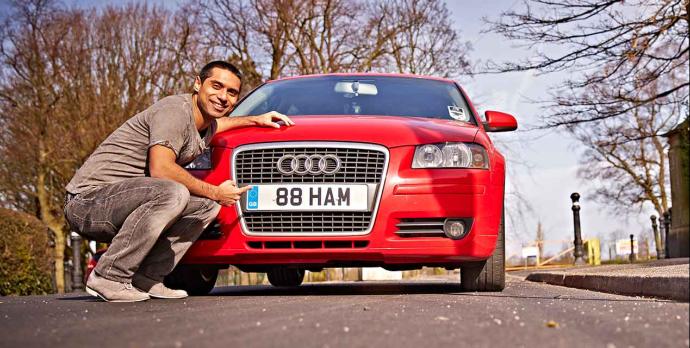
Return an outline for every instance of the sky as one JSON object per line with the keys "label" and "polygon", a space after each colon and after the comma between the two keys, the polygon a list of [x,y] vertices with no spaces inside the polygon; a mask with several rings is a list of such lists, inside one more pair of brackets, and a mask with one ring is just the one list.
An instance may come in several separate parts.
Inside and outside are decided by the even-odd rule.
{"label": "sky", "polygon": [[[592,192],[599,182],[590,182],[577,177],[577,171],[580,165],[579,158],[584,148],[566,134],[555,130],[542,131],[519,131],[511,133],[495,133],[490,136],[501,146],[510,150],[504,152],[511,167],[507,192],[519,191],[532,206],[533,211],[524,212],[524,222],[517,224],[507,224],[507,256],[519,252],[522,245],[534,239],[538,221],[542,223],[545,233],[545,239],[557,241],[546,245],[547,252],[554,252],[562,249],[563,240],[573,241],[573,228],[570,193],[580,192],[581,217],[583,237],[607,236],[617,229],[626,236],[630,234],[652,236],[650,217],[653,211],[650,206],[643,209],[632,207],[628,216],[612,215],[608,207],[592,202],[587,192]],[[521,130],[540,125],[539,120],[542,113],[547,112],[528,100],[544,100],[550,87],[563,80],[563,74],[538,75],[533,72],[516,72],[503,74],[479,75],[461,81],[480,113],[484,110],[498,110],[515,115]],[[465,1],[447,1],[447,5],[452,14],[453,24],[460,32],[463,40],[469,41],[473,47],[470,58],[476,62],[490,60],[501,62],[530,57],[530,50],[495,34],[481,32],[488,30],[488,25],[481,18],[497,20],[501,13],[510,9],[519,10],[523,2],[518,0],[490,0],[486,1],[469,0]],[[608,250],[602,245],[602,257],[608,258]]]}
{"label": "sky", "polygon": [[[583,148],[565,134],[554,130],[543,131],[524,131],[530,127],[538,126],[541,113],[547,112],[528,100],[538,100],[546,98],[548,89],[563,79],[563,74],[538,75],[533,72],[518,72],[459,78],[462,84],[479,111],[497,110],[509,113],[516,117],[521,130],[511,133],[495,133],[490,136],[504,149],[510,168],[507,186],[507,193],[519,192],[529,203],[532,209],[520,211],[521,220],[516,223],[508,222],[506,234],[508,256],[519,253],[522,247],[534,240],[538,221],[542,223],[547,240],[555,241],[546,245],[547,254],[561,250],[563,245],[573,240],[573,229],[570,193],[579,192],[582,197],[580,201],[583,238],[599,236],[605,237],[617,230],[624,236],[630,234],[652,236],[649,217],[653,211],[649,205],[642,210],[632,207],[628,216],[610,215],[608,207],[592,202],[588,194],[600,183],[579,179],[576,174],[580,165],[579,160]],[[481,18],[497,19],[500,14],[510,9],[521,9],[522,0],[464,0],[460,1],[447,1],[455,29],[459,30],[462,40],[471,42],[473,48],[469,58],[477,64],[490,59],[500,62],[530,57],[531,51],[496,34],[482,32],[489,27]],[[125,1],[109,0],[96,2],[81,0],[62,0],[68,6],[91,6],[95,4],[117,4]],[[148,3],[163,4],[174,8],[177,0],[153,0]],[[608,258],[608,250],[602,244],[602,257]],[[506,209],[518,210],[516,206],[509,204]]]}

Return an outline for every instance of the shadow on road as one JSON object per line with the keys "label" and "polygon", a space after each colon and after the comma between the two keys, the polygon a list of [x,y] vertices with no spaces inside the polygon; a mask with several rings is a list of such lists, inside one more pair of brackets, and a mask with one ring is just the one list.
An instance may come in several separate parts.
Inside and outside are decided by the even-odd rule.
{"label": "shadow on road", "polygon": [[392,283],[347,283],[305,284],[301,286],[293,288],[278,288],[268,285],[219,287],[214,289],[210,296],[288,296],[311,295],[327,296],[332,295],[368,295],[423,294],[433,294],[456,293],[462,291],[459,284],[441,283]]}
{"label": "shadow on road", "polygon": [[83,293],[75,297],[73,294],[59,295],[60,296],[65,296],[57,298],[57,300],[64,301],[73,301],[94,302],[104,302],[100,299],[85,293]]}
{"label": "shadow on road", "polygon": [[559,294],[552,296],[536,296],[519,293],[510,290],[510,285],[502,292],[464,292],[459,284],[447,283],[402,283],[398,282],[384,283],[333,283],[307,284],[294,288],[278,288],[268,285],[216,287],[209,296],[298,296],[302,295],[319,296],[348,295],[360,295],[364,296],[375,295],[437,294],[443,294],[459,296],[547,300],[552,300],[556,299],[565,300],[594,301],[632,302],[669,302],[650,298],[626,297],[611,294],[593,293],[591,297],[580,294],[565,295]]}

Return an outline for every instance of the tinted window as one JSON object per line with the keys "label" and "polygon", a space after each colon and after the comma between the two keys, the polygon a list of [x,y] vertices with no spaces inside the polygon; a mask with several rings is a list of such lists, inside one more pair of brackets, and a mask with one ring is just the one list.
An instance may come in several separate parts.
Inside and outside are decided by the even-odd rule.
{"label": "tinted window", "polygon": [[469,122],[474,122],[471,112],[457,87],[452,83],[435,80],[399,77],[345,76],[329,76],[279,81],[266,84],[256,90],[241,102],[230,116],[257,115],[274,110],[290,116],[303,115],[382,115],[453,119]]}

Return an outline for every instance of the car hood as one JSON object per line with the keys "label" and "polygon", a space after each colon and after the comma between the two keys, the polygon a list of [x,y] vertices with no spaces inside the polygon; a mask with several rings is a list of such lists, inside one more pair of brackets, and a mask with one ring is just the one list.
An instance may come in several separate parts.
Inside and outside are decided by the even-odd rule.
{"label": "car hood", "polygon": [[290,118],[296,123],[291,127],[283,126],[279,129],[260,127],[252,127],[236,129],[216,134],[211,145],[232,148],[241,145],[255,143],[301,141],[339,141],[372,143],[392,147],[449,141],[472,142],[479,129],[474,125],[457,121],[414,117],[376,116],[330,116],[295,116]]}

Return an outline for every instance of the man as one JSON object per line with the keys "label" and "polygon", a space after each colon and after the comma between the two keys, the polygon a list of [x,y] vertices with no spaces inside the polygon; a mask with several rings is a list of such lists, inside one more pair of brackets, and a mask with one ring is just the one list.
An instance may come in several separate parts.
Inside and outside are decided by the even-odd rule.
{"label": "man", "polygon": [[186,291],[169,289],[163,285],[163,278],[169,274],[191,245],[219,212],[221,205],[232,206],[249,187],[240,189],[230,180],[217,186],[198,180],[182,168],[206,149],[215,133],[246,126],[281,127],[280,122],[287,126],[294,124],[289,118],[276,112],[255,116],[225,118],[237,103],[241,85],[241,75],[237,68],[225,61],[214,61],[204,66],[194,81],[194,93],[166,97],[131,118],[111,134],[94,152],[76,173],[66,188],[65,216],[73,229],[89,239],[111,243],[87,281],[86,288],[90,294],[111,302],[133,302],[156,298],[182,298],[187,296]]}

